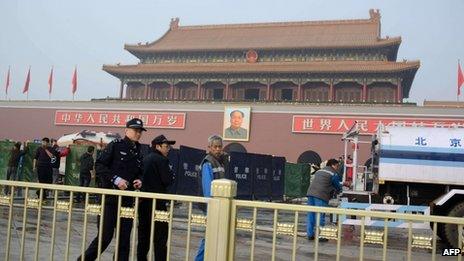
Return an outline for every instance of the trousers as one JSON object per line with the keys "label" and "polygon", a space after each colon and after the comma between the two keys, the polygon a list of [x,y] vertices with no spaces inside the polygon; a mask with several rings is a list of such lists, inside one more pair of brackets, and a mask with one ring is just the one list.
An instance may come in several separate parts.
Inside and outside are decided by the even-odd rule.
{"label": "trousers", "polygon": [[[81,173],[79,177],[79,182],[80,182],[79,186],[84,187],[89,187],[91,181],[91,177],[89,173],[89,175],[83,174]],[[82,201],[86,199],[85,198],[84,193],[77,193],[77,197],[76,197],[78,201]]]}
{"label": "trousers", "polygon": [[[52,172],[53,171],[50,165],[48,168],[47,166],[39,166],[37,167],[37,171],[38,179],[39,183],[43,183],[52,184],[53,181]],[[47,195],[48,191],[43,189],[42,200],[47,198]],[[40,192],[39,188],[36,192],[36,193],[39,198],[40,194]]]}
{"label": "trousers", "polygon": [[[316,219],[316,213],[312,212],[308,212],[307,215],[307,236],[309,237],[313,237],[315,233]],[[308,205],[314,206],[327,207],[329,203],[325,201],[316,197],[308,196],[307,206]],[[320,221],[319,225],[322,226],[326,225],[325,224],[325,213],[320,213]]]}
{"label": "trousers", "polygon": [[[111,203],[105,203],[104,211],[103,224],[98,224],[103,226],[102,234],[102,238],[101,253],[105,251],[109,244],[111,243],[116,226],[117,222],[117,204]],[[130,219],[124,218],[120,218],[120,231],[119,235],[118,256],[118,260],[122,261],[126,261],[129,259],[130,245],[130,239],[133,221]],[[100,235],[98,233],[87,249],[85,253],[85,259],[90,261],[96,259],[98,255],[98,239]],[[77,259],[82,261],[82,256]]]}
{"label": "trousers", "polygon": [[[18,168],[16,167],[8,167],[7,170],[7,180],[17,181],[17,176]],[[4,190],[4,194],[7,195],[10,193],[10,188],[9,186],[5,186]]]}
{"label": "trousers", "polygon": [[[153,224],[152,215],[152,199],[142,199],[139,205],[139,219],[138,234],[137,257],[138,261],[143,261],[147,260],[147,254],[149,250],[150,246],[150,242],[151,226]],[[156,221],[154,229],[153,241],[154,253],[155,261],[162,261],[166,260],[167,254],[167,246],[168,232],[169,228],[168,223]],[[155,209],[165,211],[167,210],[165,202],[157,200]]]}

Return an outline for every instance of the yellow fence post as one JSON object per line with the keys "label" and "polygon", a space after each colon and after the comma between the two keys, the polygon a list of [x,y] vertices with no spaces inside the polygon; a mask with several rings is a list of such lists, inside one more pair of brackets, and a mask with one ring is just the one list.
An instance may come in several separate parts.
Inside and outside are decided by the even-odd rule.
{"label": "yellow fence post", "polygon": [[207,224],[205,242],[205,260],[210,261],[226,261],[228,256],[228,244],[230,229],[230,222],[235,222],[235,217],[230,218],[231,210],[231,200],[236,196],[237,184],[235,181],[224,179],[213,180],[211,187],[211,193],[212,197],[208,203]]}

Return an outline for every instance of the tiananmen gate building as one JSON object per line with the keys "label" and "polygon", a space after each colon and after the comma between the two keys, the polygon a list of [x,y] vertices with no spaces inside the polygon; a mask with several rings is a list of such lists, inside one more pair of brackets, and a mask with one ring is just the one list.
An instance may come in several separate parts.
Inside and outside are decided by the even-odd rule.
{"label": "tiananmen gate building", "polygon": [[370,10],[370,19],[323,21],[187,26],[181,26],[178,18],[172,19],[168,31],[156,41],[147,44],[125,45],[125,49],[139,59],[140,63],[136,65],[104,65],[102,69],[120,79],[120,98],[142,100],[201,100],[253,101],[352,102],[402,103],[403,98],[408,98],[415,74],[420,65],[418,61],[396,61],[398,49],[401,43],[401,37],[381,37],[380,11]]}

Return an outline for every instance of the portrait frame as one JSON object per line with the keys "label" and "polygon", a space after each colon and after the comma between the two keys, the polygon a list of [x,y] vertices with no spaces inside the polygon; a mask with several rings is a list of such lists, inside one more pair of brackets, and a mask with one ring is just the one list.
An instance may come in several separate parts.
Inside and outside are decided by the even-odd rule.
{"label": "portrait frame", "polygon": [[[249,141],[250,128],[251,120],[251,106],[230,105],[232,106],[225,106],[224,110],[223,121],[223,139],[227,141],[245,141],[245,142]],[[239,129],[233,129],[231,122],[231,113],[237,111],[242,112],[243,116],[242,118],[242,122]]]}

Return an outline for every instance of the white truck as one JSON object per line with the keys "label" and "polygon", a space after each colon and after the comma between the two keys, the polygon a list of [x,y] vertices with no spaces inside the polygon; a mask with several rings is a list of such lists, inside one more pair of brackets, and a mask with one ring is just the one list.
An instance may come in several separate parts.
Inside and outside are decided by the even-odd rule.
{"label": "white truck", "polygon": [[[344,135],[346,156],[349,143],[354,143],[354,163],[348,166],[354,168],[353,181],[353,190],[345,191],[348,201],[340,207],[350,208],[383,210],[460,217],[464,217],[464,129],[451,126],[439,128],[420,126],[382,126],[369,142],[371,146],[371,162],[362,168],[356,165],[359,134],[355,126]],[[439,225],[437,233],[444,242],[454,247],[458,246],[457,231],[457,225]],[[400,227],[407,224],[395,223]]]}

